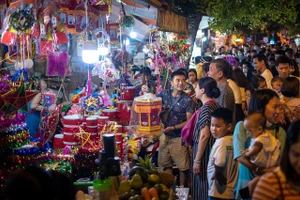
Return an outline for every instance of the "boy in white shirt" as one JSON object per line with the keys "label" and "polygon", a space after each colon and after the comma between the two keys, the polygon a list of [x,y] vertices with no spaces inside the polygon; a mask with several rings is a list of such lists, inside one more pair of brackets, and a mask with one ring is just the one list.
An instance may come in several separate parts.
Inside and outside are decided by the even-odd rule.
{"label": "boy in white shirt", "polygon": [[212,136],[216,138],[215,144],[212,147],[209,159],[207,170],[208,184],[209,184],[208,197],[209,200],[224,199],[234,199],[234,188],[237,180],[238,174],[238,163],[234,161],[233,156],[233,144],[232,127],[233,129],[232,120],[232,112],[225,108],[220,108],[211,113],[211,124],[210,129]]}

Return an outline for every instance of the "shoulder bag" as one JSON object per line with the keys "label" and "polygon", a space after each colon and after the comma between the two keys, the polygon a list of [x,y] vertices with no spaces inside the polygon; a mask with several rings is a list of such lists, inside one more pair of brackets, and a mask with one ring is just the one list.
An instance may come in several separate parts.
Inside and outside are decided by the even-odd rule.
{"label": "shoulder bag", "polygon": [[[175,103],[171,105],[171,107],[165,110],[161,111],[159,115],[160,119],[163,124],[167,124],[166,123],[168,120],[170,113],[170,112],[174,107],[180,100],[183,96],[184,94],[179,97],[181,98],[179,98],[174,102]],[[171,93],[170,95],[172,95]]]}

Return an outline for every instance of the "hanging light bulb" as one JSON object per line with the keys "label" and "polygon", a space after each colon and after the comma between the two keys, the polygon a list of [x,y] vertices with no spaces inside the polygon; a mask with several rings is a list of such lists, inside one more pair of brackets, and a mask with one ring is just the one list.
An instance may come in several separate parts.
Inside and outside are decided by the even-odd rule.
{"label": "hanging light bulb", "polygon": [[127,38],[125,41],[125,45],[130,45],[130,40]]}
{"label": "hanging light bulb", "polygon": [[82,57],[82,61],[88,64],[92,64],[96,63],[99,59],[99,54],[97,49],[97,45],[94,41],[88,40],[83,43]]}
{"label": "hanging light bulb", "polygon": [[130,37],[132,38],[136,38],[137,37],[137,33],[133,31],[130,32]]}

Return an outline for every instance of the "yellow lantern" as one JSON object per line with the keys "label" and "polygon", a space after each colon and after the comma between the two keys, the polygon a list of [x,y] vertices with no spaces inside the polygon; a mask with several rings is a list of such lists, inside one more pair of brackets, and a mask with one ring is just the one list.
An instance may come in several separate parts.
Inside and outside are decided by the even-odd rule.
{"label": "yellow lantern", "polygon": [[134,110],[138,115],[138,119],[139,123],[137,129],[137,134],[140,135],[157,135],[161,133],[161,128],[159,114],[162,108],[162,102],[161,98],[155,97],[149,98],[145,98],[146,96],[148,97],[153,94],[146,94],[142,96],[135,98],[134,103]]}

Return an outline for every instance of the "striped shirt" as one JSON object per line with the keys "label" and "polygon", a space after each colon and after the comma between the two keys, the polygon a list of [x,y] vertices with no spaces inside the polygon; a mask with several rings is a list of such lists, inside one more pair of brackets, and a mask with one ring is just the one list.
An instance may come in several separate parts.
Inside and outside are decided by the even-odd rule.
{"label": "striped shirt", "polygon": [[195,125],[193,137],[193,141],[198,143],[199,138],[200,134],[200,132],[205,126],[209,126],[210,128],[211,118],[211,113],[215,111],[219,106],[216,102],[212,101],[207,101],[203,106],[199,108],[200,110],[198,117],[197,115],[197,120]]}
{"label": "striped shirt", "polygon": [[[300,191],[298,191],[288,182],[287,181],[285,176],[282,171],[278,168],[276,168],[272,173],[268,173],[261,177],[255,189],[252,200],[262,200],[266,199],[270,200],[274,199],[295,200],[299,200],[300,198]],[[275,172],[277,176],[273,173]],[[280,190],[280,186],[281,184],[281,188]]]}

